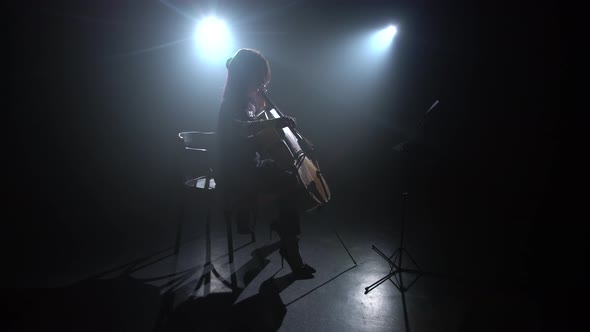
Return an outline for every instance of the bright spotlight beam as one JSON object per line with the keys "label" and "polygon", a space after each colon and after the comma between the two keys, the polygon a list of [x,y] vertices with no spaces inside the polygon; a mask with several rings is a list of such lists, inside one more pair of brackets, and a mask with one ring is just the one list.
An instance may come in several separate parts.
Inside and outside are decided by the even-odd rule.
{"label": "bright spotlight beam", "polygon": [[397,28],[391,24],[390,26],[375,33],[372,38],[371,42],[374,49],[379,50],[384,49],[390,45],[394,37],[397,33]]}
{"label": "bright spotlight beam", "polygon": [[232,45],[231,38],[231,34],[226,24],[221,20],[215,17],[207,17],[199,22],[196,31],[196,40],[200,53],[208,60],[219,60],[221,59],[225,61],[230,54]]}

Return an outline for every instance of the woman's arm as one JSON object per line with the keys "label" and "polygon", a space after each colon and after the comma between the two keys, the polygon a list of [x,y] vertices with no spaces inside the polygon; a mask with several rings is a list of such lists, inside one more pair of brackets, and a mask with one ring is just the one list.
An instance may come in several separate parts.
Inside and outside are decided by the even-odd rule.
{"label": "woman's arm", "polygon": [[246,121],[234,120],[234,122],[238,128],[240,135],[244,137],[250,137],[263,130],[269,128],[273,127],[277,128],[290,127],[295,127],[295,119],[288,117],[280,117],[280,118]]}

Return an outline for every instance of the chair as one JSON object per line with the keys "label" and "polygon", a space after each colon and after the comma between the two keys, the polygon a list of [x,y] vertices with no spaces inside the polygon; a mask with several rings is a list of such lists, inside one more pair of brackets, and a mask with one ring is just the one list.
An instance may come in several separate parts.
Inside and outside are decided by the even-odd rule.
{"label": "chair", "polygon": [[[207,252],[208,264],[210,261],[210,226],[212,210],[216,203],[216,185],[214,177],[212,150],[214,146],[215,136],[215,132],[186,131],[178,134],[179,138],[183,141],[185,152],[183,160],[184,187],[187,191],[191,200],[198,200],[204,203],[206,217],[205,222],[207,241]],[[231,213],[224,211],[224,217],[226,224],[229,262],[233,263],[234,257],[234,253],[232,232]]]}

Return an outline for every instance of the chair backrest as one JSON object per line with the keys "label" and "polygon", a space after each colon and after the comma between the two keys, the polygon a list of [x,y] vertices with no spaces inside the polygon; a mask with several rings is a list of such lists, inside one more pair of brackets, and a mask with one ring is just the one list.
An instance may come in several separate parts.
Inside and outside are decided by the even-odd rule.
{"label": "chair backrest", "polygon": [[212,151],[214,150],[215,142],[215,132],[188,131],[184,132],[179,132],[178,137],[183,141],[185,152],[182,159],[184,178],[185,181],[201,176],[213,177],[213,158]]}
{"label": "chair backrest", "polygon": [[205,149],[209,150],[213,148],[215,141],[215,132],[188,131],[184,132],[180,132],[178,135],[180,139],[185,143],[185,147],[195,149]]}

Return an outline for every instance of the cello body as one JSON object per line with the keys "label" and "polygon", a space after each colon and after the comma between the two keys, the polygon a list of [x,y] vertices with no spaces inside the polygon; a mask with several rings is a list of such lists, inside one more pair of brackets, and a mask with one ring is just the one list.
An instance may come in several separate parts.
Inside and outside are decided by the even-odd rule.
{"label": "cello body", "polygon": [[[313,153],[313,147],[309,142],[298,133],[296,129],[288,127],[280,128],[269,127],[258,132],[255,136],[258,145],[264,153],[269,155],[276,163],[277,167],[286,171],[290,171],[296,174],[303,188],[299,200],[300,205],[304,210],[310,211],[327,204],[331,197],[330,190],[320,170],[318,162],[312,159]],[[274,107],[269,110],[265,111],[268,119],[281,117],[283,115]]]}

